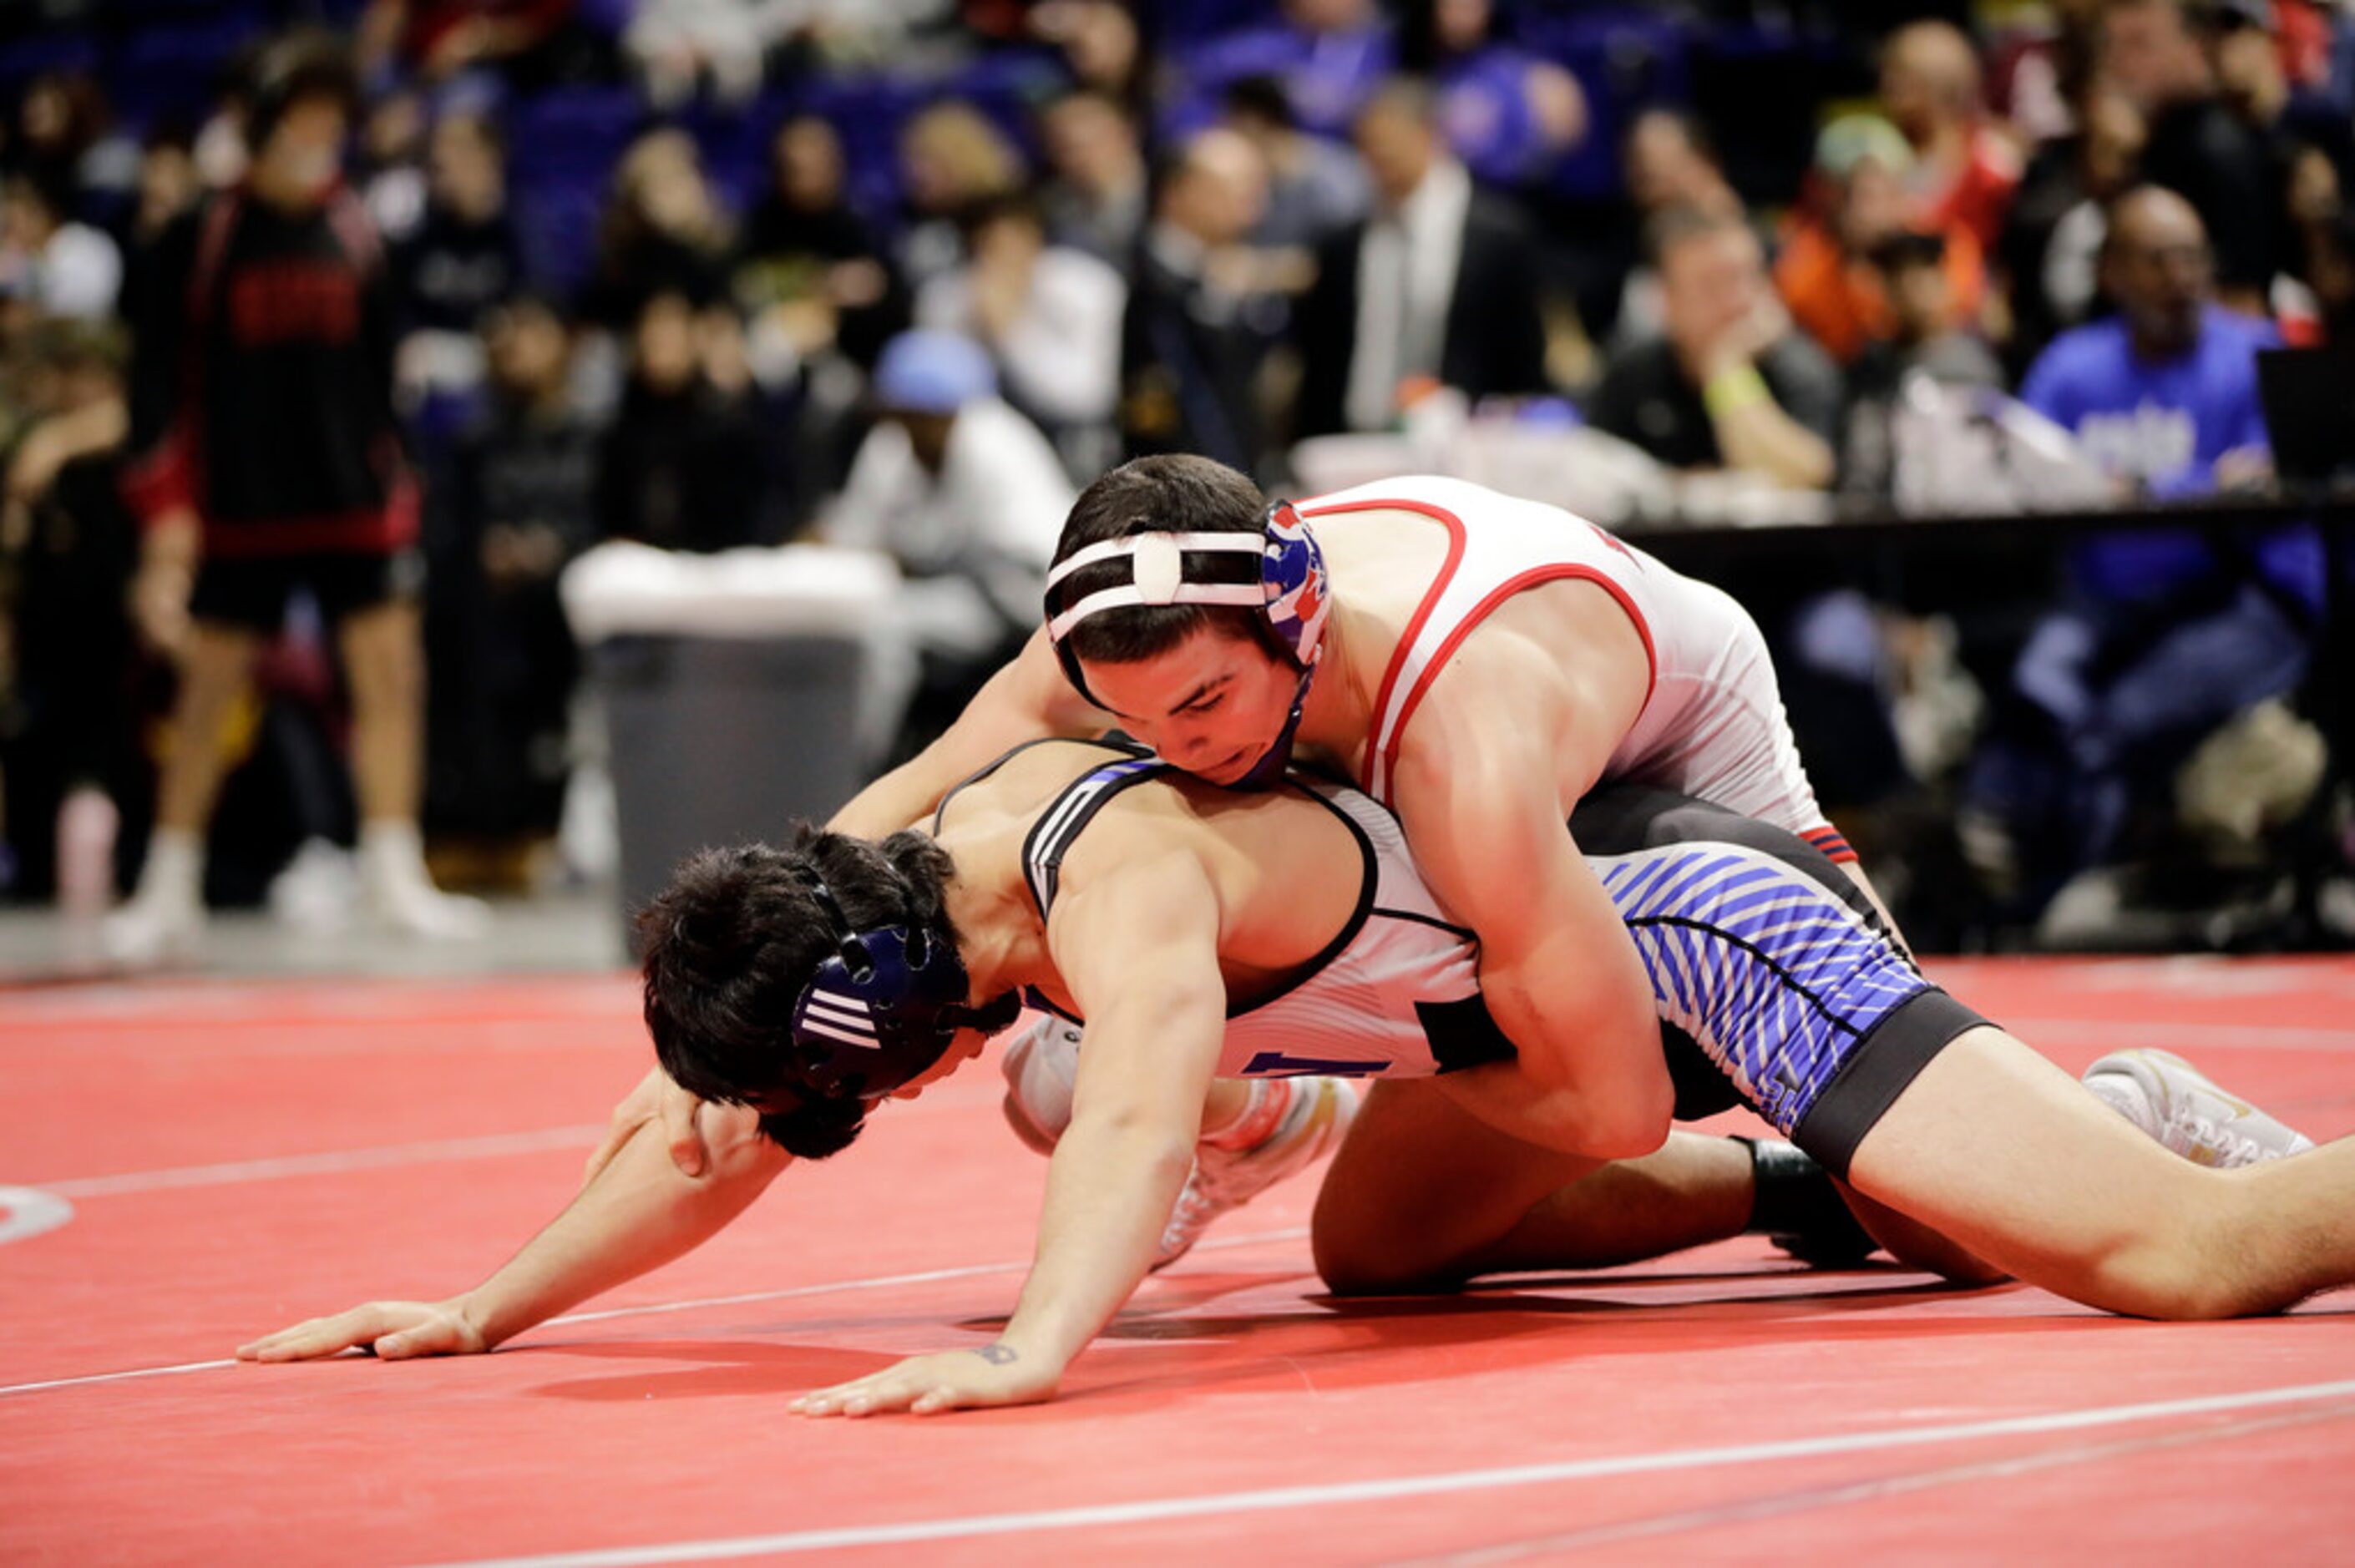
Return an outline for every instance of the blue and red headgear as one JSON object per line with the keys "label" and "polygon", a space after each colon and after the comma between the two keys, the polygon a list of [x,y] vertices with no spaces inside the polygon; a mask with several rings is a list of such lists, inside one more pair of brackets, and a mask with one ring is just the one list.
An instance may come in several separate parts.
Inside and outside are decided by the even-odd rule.
{"label": "blue and red headgear", "polygon": [[[1327,573],[1320,547],[1291,503],[1278,498],[1267,506],[1256,534],[1236,532],[1141,533],[1092,544],[1056,565],[1049,575],[1046,597],[1048,632],[1066,677],[1079,694],[1097,703],[1067,639],[1073,629],[1098,613],[1136,606],[1189,605],[1244,607],[1258,609],[1270,641],[1298,666],[1300,676],[1286,724],[1237,788],[1263,788],[1280,779],[1289,757],[1321,651],[1321,638],[1331,607]],[[1211,582],[1188,575],[1187,557],[1248,553],[1260,556],[1257,582]],[[1105,587],[1060,609],[1065,581],[1088,567],[1124,558],[1130,562],[1130,582]]]}
{"label": "blue and red headgear", "polygon": [[[970,980],[954,940],[944,932],[901,925],[859,930],[852,927],[821,877],[806,866],[796,869],[829,923],[837,946],[798,996],[790,1016],[786,1088],[801,1097],[880,1099],[939,1062],[962,1027],[993,1033],[1012,1023],[1020,1008],[1012,991],[977,1008],[966,1003]],[[750,1102],[762,1109],[778,1109],[756,1098]]]}

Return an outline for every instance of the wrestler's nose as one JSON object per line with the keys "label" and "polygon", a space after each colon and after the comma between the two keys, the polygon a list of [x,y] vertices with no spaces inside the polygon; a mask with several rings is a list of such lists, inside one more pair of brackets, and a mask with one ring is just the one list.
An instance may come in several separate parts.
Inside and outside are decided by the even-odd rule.
{"label": "wrestler's nose", "polygon": [[1225,754],[1215,735],[1203,726],[1188,726],[1182,730],[1174,729],[1165,732],[1156,749],[1162,757],[1184,768],[1191,768],[1220,760]]}

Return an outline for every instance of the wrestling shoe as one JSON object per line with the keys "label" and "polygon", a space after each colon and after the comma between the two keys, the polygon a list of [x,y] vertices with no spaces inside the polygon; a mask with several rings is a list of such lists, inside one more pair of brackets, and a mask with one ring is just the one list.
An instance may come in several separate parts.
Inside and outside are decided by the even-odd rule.
{"label": "wrestling shoe", "polygon": [[1269,1092],[1284,1092],[1289,1100],[1276,1111],[1274,1128],[1241,1149],[1220,1148],[1207,1140],[1198,1145],[1194,1166],[1171,1213],[1152,1267],[1166,1268],[1190,1250],[1210,1222],[1242,1204],[1338,1146],[1359,1109],[1364,1090],[1353,1080],[1320,1075],[1258,1080]]}
{"label": "wrestling shoe", "polygon": [[1796,1260],[1824,1270],[1859,1267],[1880,1245],[1857,1219],[1828,1173],[1815,1160],[1791,1144],[1776,1139],[1737,1137],[1734,1140],[1748,1145],[1753,1160],[1753,1208],[1745,1234],[1767,1235],[1774,1245]]}
{"label": "wrestling shoe", "polygon": [[2313,1141],[2222,1088],[2184,1060],[2162,1050],[2141,1048],[2109,1054],[2092,1065],[2082,1076],[2084,1086],[2169,1151],[2199,1164],[2226,1170],[2279,1159],[2315,1148]]}

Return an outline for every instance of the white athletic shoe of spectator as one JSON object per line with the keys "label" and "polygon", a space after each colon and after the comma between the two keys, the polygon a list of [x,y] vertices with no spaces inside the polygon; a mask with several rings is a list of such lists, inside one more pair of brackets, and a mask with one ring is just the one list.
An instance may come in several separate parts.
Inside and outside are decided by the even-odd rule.
{"label": "white athletic shoe of spectator", "polygon": [[1267,1092],[1287,1096],[1273,1130],[1242,1149],[1220,1148],[1207,1140],[1198,1146],[1194,1166],[1174,1207],[1152,1266],[1156,1270],[1170,1266],[1192,1248],[1209,1224],[1339,1146],[1361,1103],[1363,1090],[1353,1079],[1304,1076],[1257,1080]]}
{"label": "white athletic shoe of spectator", "polygon": [[314,837],[304,841],[285,867],[270,882],[267,902],[274,918],[282,925],[306,932],[336,932],[348,927],[360,888],[354,853],[327,840]]}
{"label": "white athletic shoe of spectator", "polygon": [[202,843],[189,835],[158,829],[152,837],[137,886],[129,901],[104,919],[100,930],[100,950],[107,965],[125,969],[149,969],[193,959],[200,948],[208,918],[202,895],[204,862]]}
{"label": "white athletic shoe of spectator", "polygon": [[480,899],[442,892],[433,885],[423,861],[421,840],[414,825],[403,822],[371,822],[363,826],[358,860],[360,905],[369,920],[379,928],[431,939],[456,941],[478,938],[491,927],[490,907]]}
{"label": "white athletic shoe of spectator", "polygon": [[2161,1050],[2144,1048],[2113,1053],[2092,1064],[2082,1078],[2086,1087],[2147,1135],[2176,1154],[2199,1164],[2226,1170],[2275,1160],[2314,1149],[2312,1140],[2221,1087],[2181,1058]]}

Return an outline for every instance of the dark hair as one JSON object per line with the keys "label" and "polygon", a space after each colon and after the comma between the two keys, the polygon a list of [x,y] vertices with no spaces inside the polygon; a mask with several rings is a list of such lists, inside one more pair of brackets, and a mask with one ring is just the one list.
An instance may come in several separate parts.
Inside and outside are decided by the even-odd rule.
{"label": "dark hair", "polygon": [[[1416,75],[1431,75],[1446,63],[1438,34],[1437,15],[1440,0],[1406,0],[1397,32],[1397,60],[1401,70]],[[1475,47],[1515,43],[1514,20],[1508,5],[1501,3],[1491,5],[1484,36]]]}
{"label": "dark hair", "polygon": [[253,108],[247,144],[257,154],[266,144],[287,112],[298,103],[315,99],[332,100],[348,122],[357,118],[361,98],[357,73],[347,50],[331,35],[315,28],[299,28],[266,47],[254,61],[249,84]]}
{"label": "dark hair", "polygon": [[1934,230],[1901,229],[1878,242],[1871,249],[1868,258],[1871,265],[1884,275],[1891,275],[1910,268],[1944,266],[1946,246],[1944,234]]}
{"label": "dark hair", "polygon": [[636,917],[645,980],[645,1017],[663,1068],[676,1083],[699,1098],[724,1104],[762,1104],[762,1133],[796,1158],[821,1160],[848,1146],[863,1128],[867,1105],[860,1099],[800,1096],[784,1040],[794,1002],[839,939],[811,891],[805,873],[820,875],[848,921],[858,929],[895,924],[923,927],[954,943],[957,939],[943,906],[954,864],[926,834],[903,831],[878,843],[799,824],[790,849],[757,843],[700,852],[681,863],[671,882]]}
{"label": "dark hair", "polygon": [[1026,225],[1045,237],[1048,226],[1039,199],[1025,188],[981,197],[963,206],[956,214],[955,222],[966,245],[971,247],[984,230],[1000,222],[1015,222]]}
{"label": "dark hair", "polygon": [[[1054,556],[1058,563],[1099,542],[1152,532],[1258,532],[1267,500],[1248,476],[1206,457],[1174,454],[1140,457],[1103,473],[1082,492],[1069,514]],[[1220,627],[1231,635],[1257,637],[1272,652],[1283,655],[1262,615],[1246,607],[1174,605],[1125,607],[1097,613],[1072,629],[1064,644],[1075,657],[1094,662],[1123,663],[1155,658],[1185,641],[1205,626]],[[1094,592],[1132,581],[1128,564],[1114,559],[1082,568],[1049,590],[1050,616]],[[1259,557],[1240,551],[1188,556],[1189,582],[1251,582],[1258,579]]]}
{"label": "dark hair", "polygon": [[1284,131],[1296,131],[1299,122],[1284,80],[1276,75],[1262,73],[1243,76],[1227,84],[1221,94],[1222,111],[1228,115],[1260,119]]}
{"label": "dark hair", "polygon": [[55,223],[63,224],[72,217],[73,189],[69,172],[41,164],[28,164],[8,173],[0,182],[7,194],[37,202],[45,209]]}

